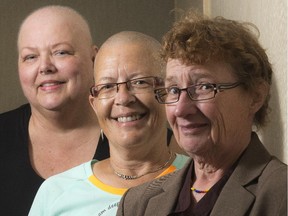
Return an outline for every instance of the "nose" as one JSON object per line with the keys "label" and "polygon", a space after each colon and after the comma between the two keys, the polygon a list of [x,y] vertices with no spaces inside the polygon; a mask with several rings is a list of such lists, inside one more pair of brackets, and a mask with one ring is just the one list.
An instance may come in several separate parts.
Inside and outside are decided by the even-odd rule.
{"label": "nose", "polygon": [[179,97],[179,99],[177,103],[175,105],[174,115],[178,117],[183,117],[190,114],[195,114],[197,111],[197,107],[195,103],[197,102],[191,100],[189,97],[187,92],[186,91],[182,91]]}
{"label": "nose", "polygon": [[54,64],[52,58],[51,60],[50,56],[43,56],[40,58],[39,73],[43,75],[44,75],[48,74],[53,73],[56,71],[56,68]]}
{"label": "nose", "polygon": [[115,96],[115,104],[117,105],[121,105],[126,106],[131,103],[134,103],[136,101],[136,97],[135,96],[128,88],[127,83],[120,83],[122,84],[118,84],[118,87],[117,92]]}

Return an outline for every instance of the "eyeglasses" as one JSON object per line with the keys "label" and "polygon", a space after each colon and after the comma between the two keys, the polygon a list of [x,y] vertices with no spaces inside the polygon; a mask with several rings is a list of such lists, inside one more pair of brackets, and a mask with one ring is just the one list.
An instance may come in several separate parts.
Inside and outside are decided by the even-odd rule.
{"label": "eyeglasses", "polygon": [[124,82],[114,83],[110,83],[100,84],[93,86],[90,88],[90,92],[93,97],[97,97],[99,99],[106,99],[111,98],[115,96],[119,90],[119,85],[124,84],[126,85],[127,90],[134,94],[139,94],[148,92],[156,88],[157,87],[164,86],[164,83],[162,78],[150,76],[148,77],[144,77],[132,79]]}
{"label": "eyeglasses", "polygon": [[199,101],[208,100],[214,98],[217,93],[227,89],[231,89],[236,87],[243,83],[240,82],[237,82],[233,83],[217,84],[205,83],[188,86],[187,88],[183,88],[181,89],[175,86],[173,86],[165,88],[161,88],[154,90],[155,96],[158,102],[162,104],[170,104],[178,102],[182,91],[186,91],[189,97],[192,101]]}

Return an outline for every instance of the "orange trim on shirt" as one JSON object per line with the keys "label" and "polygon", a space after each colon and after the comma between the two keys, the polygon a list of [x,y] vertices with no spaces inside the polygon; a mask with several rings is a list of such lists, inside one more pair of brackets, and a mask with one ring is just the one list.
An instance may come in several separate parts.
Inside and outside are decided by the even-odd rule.
{"label": "orange trim on shirt", "polygon": [[88,178],[91,183],[102,190],[113,194],[120,195],[122,195],[128,190],[124,188],[118,188],[110,186],[106,184],[105,184],[98,179],[98,178],[93,175],[92,175]]}
{"label": "orange trim on shirt", "polygon": [[[115,194],[118,195],[124,195],[124,193],[128,190],[125,188],[118,188],[105,184],[99,180],[96,176],[92,175],[87,179],[91,182],[91,183],[100,189],[109,193]],[[176,170],[176,167],[173,165],[171,165],[166,169],[159,175],[155,178],[158,178],[162,176],[166,175]]]}

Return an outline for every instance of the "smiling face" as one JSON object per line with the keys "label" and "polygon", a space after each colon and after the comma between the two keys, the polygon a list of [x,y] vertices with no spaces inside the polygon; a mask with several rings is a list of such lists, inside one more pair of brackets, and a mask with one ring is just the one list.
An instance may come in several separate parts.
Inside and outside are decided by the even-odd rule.
{"label": "smiling face", "polygon": [[[163,139],[166,129],[166,124],[165,107],[157,103],[154,95],[153,88],[142,93],[133,93],[127,89],[125,84],[121,84],[115,97],[104,99],[95,98],[90,96],[90,101],[97,115],[100,126],[109,140],[110,146],[116,143],[127,146],[138,144],[143,146],[143,142],[146,146],[151,144],[151,136],[154,140]],[[156,76],[160,74],[160,68],[152,57],[152,53],[144,46],[133,43],[123,43],[119,42],[101,48],[98,53],[95,62],[95,84],[116,83],[138,78],[150,76]]]}
{"label": "smiling face", "polygon": [[93,49],[91,39],[89,35],[89,31],[84,27],[80,27],[83,23],[68,13],[64,17],[62,13],[49,10],[43,10],[31,15],[22,25],[19,33],[18,44],[18,48],[19,56],[18,60],[19,76],[22,88],[25,95],[33,107],[40,107],[51,110],[57,110],[64,106],[75,106],[76,104],[87,103],[87,99],[89,92],[89,88],[93,82],[93,60],[95,53]]}
{"label": "smiling face", "polygon": [[[238,151],[248,144],[250,137],[253,119],[255,113],[259,108],[259,104],[256,104],[253,95],[246,92],[240,84],[238,87],[221,91],[216,94],[215,98],[204,101],[192,101],[188,96],[186,92],[182,91],[178,102],[173,104],[166,105],[167,118],[173,130],[175,136],[180,146],[191,155],[210,155],[216,152],[226,154],[234,151]],[[238,81],[233,72],[233,69],[227,64],[216,62],[210,62],[204,65],[194,65],[190,66],[184,65],[178,60],[172,59],[168,59],[165,87],[173,86],[181,88],[185,88],[190,85],[202,83],[233,83]]]}

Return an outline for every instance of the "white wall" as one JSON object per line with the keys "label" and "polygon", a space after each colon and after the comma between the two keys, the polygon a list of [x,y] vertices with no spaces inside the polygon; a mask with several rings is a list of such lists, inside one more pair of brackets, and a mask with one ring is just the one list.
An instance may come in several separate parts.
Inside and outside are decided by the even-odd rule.
{"label": "white wall", "polygon": [[[222,16],[226,18],[254,23],[260,31],[260,36],[259,40],[263,47],[267,50],[267,54],[273,67],[273,83],[271,91],[271,98],[270,102],[271,112],[269,116],[270,117],[270,121],[266,127],[259,133],[264,144],[270,152],[278,157],[286,163],[288,162],[288,131],[287,127],[288,111],[287,105],[288,101],[288,83],[288,70],[287,61],[288,57],[287,52],[288,43],[287,30],[287,13],[288,5],[287,0],[204,0],[202,6],[204,13],[210,16]],[[189,7],[199,8],[199,1],[189,0],[175,0],[176,7],[188,8]]]}

